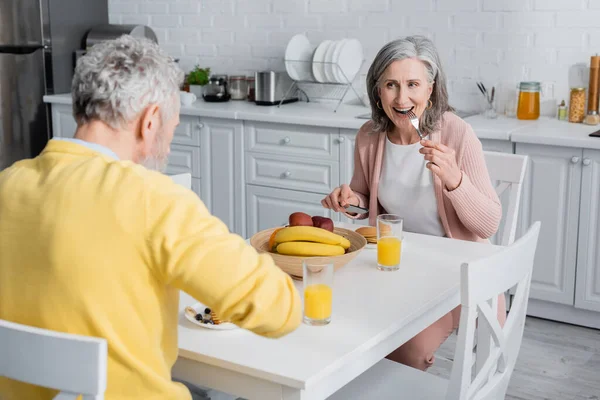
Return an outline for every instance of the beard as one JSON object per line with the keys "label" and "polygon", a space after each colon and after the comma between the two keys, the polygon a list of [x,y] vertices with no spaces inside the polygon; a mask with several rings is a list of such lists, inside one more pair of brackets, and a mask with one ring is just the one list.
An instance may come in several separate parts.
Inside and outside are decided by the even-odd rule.
{"label": "beard", "polygon": [[151,150],[151,154],[144,159],[141,163],[146,168],[164,173],[168,162],[168,156],[169,146],[165,140],[165,134],[161,129],[156,135],[153,142]]}

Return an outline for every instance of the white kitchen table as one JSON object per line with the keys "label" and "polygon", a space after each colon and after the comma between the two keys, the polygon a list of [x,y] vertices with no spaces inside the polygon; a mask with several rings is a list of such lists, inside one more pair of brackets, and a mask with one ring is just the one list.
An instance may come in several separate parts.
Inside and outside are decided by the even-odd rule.
{"label": "white kitchen table", "polygon": [[[183,308],[195,300],[184,294],[180,305],[179,332],[179,358],[172,371],[173,377],[252,400],[316,400],[325,399],[459,304],[460,268],[461,263],[497,252],[501,247],[491,245],[409,233],[405,233],[401,266],[397,272],[383,272],[376,269],[376,249],[364,249],[354,260],[337,271],[334,277],[332,322],[326,326],[310,326],[303,324],[295,331],[281,339],[267,339],[241,329],[222,331],[206,329],[191,323],[183,315]],[[354,230],[357,225],[337,224]],[[302,282],[296,282],[296,286],[300,291]]]}

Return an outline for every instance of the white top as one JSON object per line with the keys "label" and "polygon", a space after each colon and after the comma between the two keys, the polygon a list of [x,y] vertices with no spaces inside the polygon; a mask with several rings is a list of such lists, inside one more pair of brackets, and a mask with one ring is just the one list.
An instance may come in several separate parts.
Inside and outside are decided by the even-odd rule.
{"label": "white top", "polygon": [[426,168],[427,162],[418,150],[422,147],[419,142],[409,145],[396,145],[387,138],[383,157],[383,161],[378,190],[378,201],[388,213],[400,215],[403,219],[403,231],[439,236],[445,236],[445,232],[439,217],[434,189],[432,172]]}

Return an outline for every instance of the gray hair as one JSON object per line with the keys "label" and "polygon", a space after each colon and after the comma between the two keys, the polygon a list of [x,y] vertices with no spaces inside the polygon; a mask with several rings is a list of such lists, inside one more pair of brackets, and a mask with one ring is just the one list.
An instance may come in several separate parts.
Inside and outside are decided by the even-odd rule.
{"label": "gray hair", "polygon": [[115,129],[122,128],[152,103],[162,106],[160,115],[163,121],[170,119],[174,110],[174,102],[178,100],[179,89],[183,81],[183,72],[172,58],[153,41],[143,38],[134,38],[128,35],[123,35],[117,39],[105,41],[93,46],[89,52],[78,60],[72,83],[73,114],[78,126],[99,119]]}
{"label": "gray hair", "polygon": [[434,84],[431,96],[432,106],[426,110],[420,120],[420,130],[427,135],[436,129],[444,112],[454,110],[449,106],[445,75],[441,67],[441,63],[436,48],[432,41],[423,36],[410,36],[405,38],[392,41],[386,44],[377,54],[369,69],[366,79],[366,83],[372,111],[372,117],[375,132],[390,132],[393,128],[393,123],[382,109],[376,107],[379,100],[377,86],[382,75],[388,66],[395,61],[410,58],[419,59],[425,66],[427,71],[429,84]]}

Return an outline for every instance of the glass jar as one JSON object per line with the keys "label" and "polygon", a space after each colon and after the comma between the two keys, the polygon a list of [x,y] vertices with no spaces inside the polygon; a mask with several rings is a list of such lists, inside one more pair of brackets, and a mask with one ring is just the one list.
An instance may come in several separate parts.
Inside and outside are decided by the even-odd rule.
{"label": "glass jar", "polygon": [[248,101],[253,102],[255,101],[255,77],[253,76],[248,76],[246,77],[247,87],[247,97]]}
{"label": "glass jar", "polygon": [[585,101],[586,99],[585,88],[581,87],[575,87],[571,88],[570,95],[569,109],[569,113],[568,122],[580,123],[584,121],[585,115]]}
{"label": "glass jar", "polygon": [[517,111],[517,118],[523,120],[535,120],[539,118],[540,112],[540,88],[541,86],[539,82],[520,82],[519,89],[519,93]]}
{"label": "glass jar", "polygon": [[232,100],[245,100],[247,95],[247,82],[245,76],[231,76],[230,79],[229,91]]}

